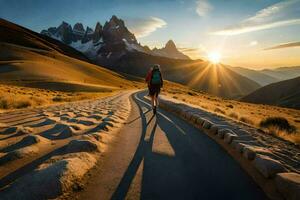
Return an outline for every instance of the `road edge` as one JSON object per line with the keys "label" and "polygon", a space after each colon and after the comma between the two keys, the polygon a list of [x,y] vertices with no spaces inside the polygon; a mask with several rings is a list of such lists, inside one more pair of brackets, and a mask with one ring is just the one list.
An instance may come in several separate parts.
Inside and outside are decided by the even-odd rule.
{"label": "road edge", "polygon": [[161,98],[160,103],[160,107],[165,110],[174,114],[191,124],[203,132],[225,149],[227,153],[233,157],[239,164],[253,179],[262,189],[269,198],[273,200],[283,199],[292,200],[300,199],[300,175],[292,172],[288,172],[281,166],[280,162],[263,155],[255,151],[255,148],[251,148],[251,144],[246,146],[238,141],[239,137],[232,131],[223,128],[199,116],[193,107],[190,106],[183,103],[176,103]]}

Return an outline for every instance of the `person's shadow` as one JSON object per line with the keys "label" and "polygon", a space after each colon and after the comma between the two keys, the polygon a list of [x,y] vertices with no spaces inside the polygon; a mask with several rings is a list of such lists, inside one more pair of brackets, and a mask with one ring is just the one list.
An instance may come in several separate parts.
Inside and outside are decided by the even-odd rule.
{"label": "person's shadow", "polygon": [[[111,198],[111,199],[116,200],[125,199],[126,195],[135,176],[138,170],[141,163],[148,151],[152,149],[152,147],[155,131],[156,131],[157,123],[155,115],[153,114],[149,120],[147,121],[146,117],[145,117],[147,113],[151,111],[151,109],[144,113],[143,112],[141,108],[141,107],[135,99],[135,101],[138,106],[140,114],[140,116],[136,118],[129,122],[127,123],[131,123],[141,118],[142,124],[142,132],[138,146],[133,158],[122,178],[117,188],[113,194]],[[150,138],[146,141],[145,139],[147,131],[147,127],[151,129]]]}
{"label": "person's shadow", "polygon": [[[188,124],[185,124],[181,119],[158,112],[157,115],[153,115],[148,121],[142,111],[141,106],[135,99],[140,111],[142,126],[142,131],[139,144],[133,158],[111,198],[116,200],[125,199],[132,183],[142,162],[143,166],[140,199],[266,199],[262,191],[256,186],[248,175],[242,171],[240,167],[218,144],[214,142],[205,134],[199,134],[199,130]],[[160,133],[164,135],[175,154],[173,155],[166,154],[158,148],[160,143],[164,147],[163,141],[158,141],[161,137]],[[159,127],[159,131],[155,130]]]}

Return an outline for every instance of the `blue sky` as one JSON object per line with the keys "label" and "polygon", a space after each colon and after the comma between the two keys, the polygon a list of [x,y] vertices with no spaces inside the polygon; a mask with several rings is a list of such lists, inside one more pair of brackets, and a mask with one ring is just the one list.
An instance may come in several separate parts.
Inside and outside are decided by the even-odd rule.
{"label": "blue sky", "polygon": [[[123,19],[131,31],[135,33],[141,43],[151,47],[164,45],[169,39],[173,39],[179,48],[184,52],[194,58],[204,58],[211,52],[217,52],[221,54],[223,62],[237,66],[244,66],[254,68],[261,68],[283,66],[300,65],[300,47],[296,45],[300,40],[300,0],[223,0],[116,0],[105,1],[99,0],[54,0],[50,1],[38,0],[0,0],[0,17],[24,26],[38,32],[51,26],[57,26],[63,21],[73,24],[79,21],[87,26],[94,27],[98,20],[103,24],[114,14]],[[282,48],[271,49],[271,47],[291,43],[295,45],[286,45]],[[269,48],[272,50],[263,50]]]}

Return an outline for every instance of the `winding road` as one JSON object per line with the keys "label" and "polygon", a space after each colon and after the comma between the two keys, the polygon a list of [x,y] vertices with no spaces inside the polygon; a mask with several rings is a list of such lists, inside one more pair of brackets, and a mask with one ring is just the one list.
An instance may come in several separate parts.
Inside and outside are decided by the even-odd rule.
{"label": "winding road", "polygon": [[129,118],[127,122],[110,146],[108,151],[104,153],[100,168],[94,170],[91,175],[84,190],[76,194],[76,198],[81,199],[114,199],[118,200],[123,199],[196,199],[221,199],[252,200],[267,199],[264,193],[242,169],[235,160],[231,157],[216,143],[205,134],[186,122],[170,113],[159,109],[156,116],[153,115],[149,100],[145,98],[146,92],[138,92],[133,95],[131,100],[132,110]]}

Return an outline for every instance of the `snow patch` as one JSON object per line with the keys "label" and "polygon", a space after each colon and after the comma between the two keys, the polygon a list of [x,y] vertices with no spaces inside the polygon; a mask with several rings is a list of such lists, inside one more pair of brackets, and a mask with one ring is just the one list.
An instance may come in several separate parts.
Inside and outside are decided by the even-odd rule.
{"label": "snow patch", "polygon": [[113,52],[109,52],[109,54],[105,57],[108,59],[109,59],[112,53]]}
{"label": "snow patch", "polygon": [[94,44],[92,40],[88,42],[84,43],[83,44],[80,40],[76,42],[73,42],[69,45],[81,52],[85,54],[90,58],[95,58],[97,55],[98,50],[102,47],[102,37],[98,42]]}
{"label": "snow patch", "polygon": [[137,44],[133,43],[130,43],[124,38],[122,39],[126,46],[126,48],[127,50],[132,52],[133,51],[137,51],[141,52],[146,53],[142,47]]}

